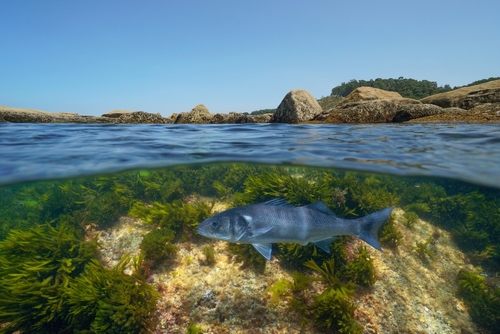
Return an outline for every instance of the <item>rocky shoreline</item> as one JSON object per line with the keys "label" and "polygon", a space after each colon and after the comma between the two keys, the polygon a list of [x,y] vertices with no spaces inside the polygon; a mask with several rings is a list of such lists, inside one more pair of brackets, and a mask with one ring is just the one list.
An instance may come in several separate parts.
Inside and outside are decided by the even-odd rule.
{"label": "rocky shoreline", "polygon": [[477,122],[500,121],[500,79],[481,84],[434,95],[418,100],[403,98],[399,93],[368,87],[357,88],[331,109],[323,110],[316,99],[307,91],[300,89],[292,90],[285,96],[274,114],[252,115],[233,112],[226,114],[213,114],[201,103],[188,112],[178,113],[166,118],[158,114],[136,111],[114,110],[99,116],[84,116],[74,113],[54,113],[29,109],[5,107],[0,107],[0,122],[19,123],[106,123],[115,124],[119,123],[132,124],[228,124],[251,123],[331,123],[335,124],[350,123],[384,123],[452,121]]}

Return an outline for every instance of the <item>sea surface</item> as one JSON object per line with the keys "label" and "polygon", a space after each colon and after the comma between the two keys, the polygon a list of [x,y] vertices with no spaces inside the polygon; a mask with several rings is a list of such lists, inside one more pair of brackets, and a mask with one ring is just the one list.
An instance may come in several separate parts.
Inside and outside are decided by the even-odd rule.
{"label": "sea surface", "polygon": [[[24,333],[112,332],[117,333],[337,333],[495,333],[500,326],[500,127],[496,124],[452,124],[304,125],[271,124],[195,125],[0,124],[0,333],[17,331]],[[197,234],[197,225],[215,213],[237,206],[265,202],[277,197],[299,207],[323,200],[321,213],[354,220],[392,206],[392,214],[377,232],[383,249],[382,253],[356,237],[341,237],[330,244],[330,254],[312,245],[273,244],[271,262],[264,259],[250,244],[240,245],[205,238]]]}
{"label": "sea surface", "polygon": [[143,168],[153,168],[189,164],[200,164],[218,162],[239,162],[327,167],[408,176],[426,176],[450,178],[500,189],[500,127],[496,124],[397,124],[365,125],[296,125],[274,124],[208,125],[123,125],[37,124],[0,124],[0,185],[28,181],[73,177]]}

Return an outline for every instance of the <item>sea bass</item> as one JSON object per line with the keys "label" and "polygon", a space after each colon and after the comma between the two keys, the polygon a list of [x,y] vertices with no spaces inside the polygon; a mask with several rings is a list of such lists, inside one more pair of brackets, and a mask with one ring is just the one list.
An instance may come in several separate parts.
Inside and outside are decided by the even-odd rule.
{"label": "sea bass", "polygon": [[356,236],[378,250],[382,250],[377,235],[379,229],[392,213],[392,206],[358,219],[342,219],[335,216],[325,203],[321,201],[300,207],[296,207],[290,204],[283,199],[277,198],[266,202],[232,208],[208,218],[198,226],[198,233],[206,237],[230,242],[251,243],[266,259],[271,260],[272,243],[296,243],[305,245],[311,242],[326,252],[330,253],[330,244],[335,240],[335,236],[348,235]]}

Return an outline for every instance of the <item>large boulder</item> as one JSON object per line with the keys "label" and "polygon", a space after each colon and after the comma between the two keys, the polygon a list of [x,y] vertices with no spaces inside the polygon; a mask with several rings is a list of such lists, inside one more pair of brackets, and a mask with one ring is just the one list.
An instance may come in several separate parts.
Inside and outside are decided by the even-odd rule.
{"label": "large boulder", "polygon": [[344,99],[339,103],[340,105],[345,104],[351,103],[368,101],[377,100],[387,100],[404,99],[399,93],[370,87],[360,87],[355,89]]}
{"label": "large boulder", "polygon": [[443,108],[456,107],[468,110],[485,103],[494,103],[492,104],[500,103],[500,79],[477,85],[456,89],[452,91],[433,95],[419,100],[423,103],[425,103],[437,105]]}
{"label": "large boulder", "polygon": [[174,122],[176,124],[192,124],[209,123],[214,116],[208,109],[205,105],[199,104],[190,111],[181,113],[178,115]]}
{"label": "large boulder", "polygon": [[314,97],[310,93],[305,90],[297,89],[289,92],[284,98],[271,118],[270,122],[275,123],[297,123],[310,120],[312,119],[322,112],[322,108]]}

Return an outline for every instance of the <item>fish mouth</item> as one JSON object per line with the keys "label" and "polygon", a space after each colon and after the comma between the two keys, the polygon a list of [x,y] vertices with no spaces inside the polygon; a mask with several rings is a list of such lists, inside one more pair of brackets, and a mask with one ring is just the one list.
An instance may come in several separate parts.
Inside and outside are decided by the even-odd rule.
{"label": "fish mouth", "polygon": [[197,232],[201,235],[207,237],[211,237],[209,233],[203,226],[199,225],[197,228]]}

